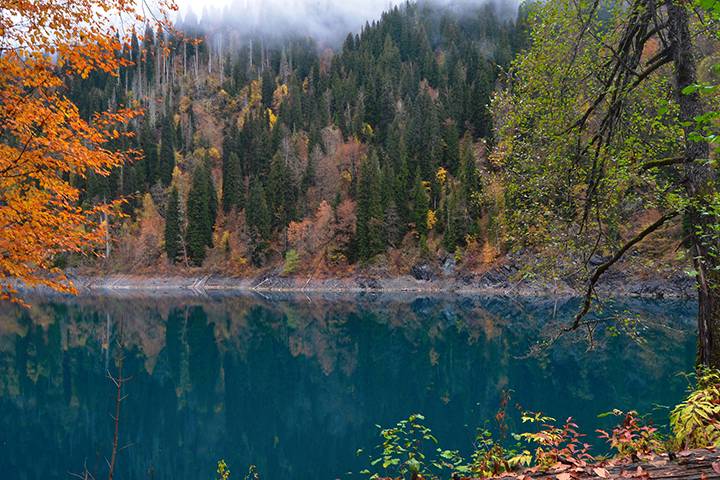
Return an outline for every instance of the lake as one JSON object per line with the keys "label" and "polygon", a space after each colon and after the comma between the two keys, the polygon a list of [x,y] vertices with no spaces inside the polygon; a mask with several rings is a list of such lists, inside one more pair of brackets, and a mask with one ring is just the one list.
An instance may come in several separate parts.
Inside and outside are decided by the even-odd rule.
{"label": "lake", "polygon": [[[376,425],[389,426],[415,412],[423,413],[443,447],[469,451],[476,428],[495,416],[503,391],[511,390],[510,410],[517,411],[515,404],[559,418],[574,417],[586,434],[611,425],[613,420],[596,416],[614,408],[653,413],[659,424],[667,420],[667,411],[659,407],[679,402],[689,382],[677,373],[691,371],[695,355],[694,301],[626,300],[607,305],[604,314],[631,333],[602,325],[595,334],[592,351],[582,334],[566,337],[528,359],[529,348],[558,323],[572,318],[579,302],[572,300],[378,295],[147,297],[129,295],[122,297],[35,298],[28,309],[4,304],[0,313],[0,477],[15,480],[72,478],[69,472],[82,473],[84,465],[98,478],[106,478],[106,460],[112,450],[116,390],[106,373],[116,371],[115,359],[123,352],[127,397],[122,405],[116,480],[156,479],[191,480],[214,478],[216,461],[226,459],[235,479],[242,479],[249,464],[256,464],[263,479],[342,479],[368,465],[355,451],[379,444]],[[604,450],[603,443],[588,436],[597,454]]]}

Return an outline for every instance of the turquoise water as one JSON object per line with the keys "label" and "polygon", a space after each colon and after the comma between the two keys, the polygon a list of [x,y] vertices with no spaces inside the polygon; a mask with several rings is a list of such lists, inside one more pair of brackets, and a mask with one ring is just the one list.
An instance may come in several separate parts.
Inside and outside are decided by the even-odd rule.
{"label": "turquoise water", "polygon": [[[678,402],[688,383],[677,373],[691,370],[695,350],[693,302],[628,300],[610,306],[604,315],[621,315],[643,342],[596,331],[594,350],[578,336],[561,340],[538,357],[523,358],[532,344],[557,321],[569,321],[578,304],[545,299],[380,296],[260,297],[206,298],[109,298],[35,299],[28,310],[6,305],[0,307],[0,477],[11,479],[62,479],[86,467],[99,479],[107,475],[105,460],[111,453],[115,388],[105,375],[116,370],[117,339],[122,331],[127,398],[122,406],[120,433],[117,479],[214,479],[215,462],[224,457],[236,477],[241,479],[249,464],[256,464],[263,479],[336,479],[366,466],[354,452],[378,444],[376,424],[388,426],[414,412],[422,412],[443,446],[468,451],[476,427],[495,415],[503,389],[513,390],[511,403],[561,418],[573,416],[587,434],[610,424],[608,419],[597,419],[597,414],[615,408],[652,412],[661,423],[668,413],[654,407]],[[604,448],[600,441],[593,441],[598,452]]]}

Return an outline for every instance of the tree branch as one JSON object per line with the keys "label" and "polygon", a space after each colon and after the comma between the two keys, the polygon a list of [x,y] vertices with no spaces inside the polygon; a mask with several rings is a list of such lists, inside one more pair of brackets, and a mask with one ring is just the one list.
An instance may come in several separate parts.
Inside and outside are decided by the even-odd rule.
{"label": "tree branch", "polygon": [[647,171],[656,168],[681,164],[688,162],[684,156],[677,156],[679,157],[674,157],[652,160],[645,162],[640,165],[640,171]]}
{"label": "tree branch", "polygon": [[664,225],[668,221],[677,216],[680,212],[674,211],[666,214],[649,226],[643,230],[629,241],[608,261],[597,267],[590,280],[586,292],[582,308],[575,317],[572,325],[563,329],[564,333],[575,330],[581,325],[581,321],[589,312],[592,305],[593,297],[595,288],[602,275],[621,259],[627,251]]}

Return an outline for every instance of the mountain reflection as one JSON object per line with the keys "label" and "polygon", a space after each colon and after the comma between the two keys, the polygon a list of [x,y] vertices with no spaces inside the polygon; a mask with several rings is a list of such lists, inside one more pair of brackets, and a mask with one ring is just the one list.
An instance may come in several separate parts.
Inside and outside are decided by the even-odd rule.
{"label": "mountain reflection", "polygon": [[612,306],[613,313],[633,312],[649,322],[640,324],[642,343],[598,332],[596,350],[587,352],[587,344],[567,337],[537,358],[520,359],[553,322],[567,321],[575,311],[576,302],[539,299],[409,297],[394,295],[367,296],[148,298],[132,296],[109,298],[35,299],[28,310],[5,304],[0,310],[0,471],[12,479],[69,478],[68,472],[80,472],[85,462],[91,472],[103,472],[111,448],[114,389],[106,375],[114,369],[115,337],[122,328],[125,345],[125,372],[133,377],[127,385],[121,425],[121,444],[129,446],[120,453],[118,479],[211,479],[217,459],[225,458],[238,478],[249,463],[257,464],[263,478],[332,479],[363,467],[353,452],[377,444],[375,424],[388,425],[416,411],[424,413],[444,447],[468,449],[475,428],[494,415],[503,388],[513,389],[513,402],[559,417],[574,416],[587,434],[606,424],[596,414],[617,407],[650,411],[655,404],[671,405],[682,396],[687,382],[676,373],[691,369],[695,349],[692,302],[632,300]]}

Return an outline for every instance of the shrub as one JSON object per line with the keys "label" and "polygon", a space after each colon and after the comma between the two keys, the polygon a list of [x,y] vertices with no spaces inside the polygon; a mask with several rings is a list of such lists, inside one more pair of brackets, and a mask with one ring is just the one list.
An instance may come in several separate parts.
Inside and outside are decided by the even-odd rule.
{"label": "shrub", "polygon": [[522,423],[538,423],[541,427],[536,433],[522,433],[518,437],[537,446],[534,453],[534,463],[542,469],[548,468],[558,463],[584,467],[589,463],[594,461],[594,457],[589,452],[590,445],[581,441],[585,435],[578,432],[578,425],[573,422],[572,418],[568,418],[561,427],[556,426],[554,418],[545,416],[540,413],[527,412],[522,415]]}
{"label": "shrub", "polygon": [[287,275],[294,273],[297,269],[299,265],[300,258],[298,253],[295,249],[291,249],[286,252],[283,273]]}
{"label": "shrub", "polygon": [[599,416],[602,417],[612,415],[623,418],[622,423],[617,426],[609,433],[603,430],[596,430],[600,438],[605,439],[620,457],[627,457],[633,455],[642,454],[646,455],[660,452],[665,450],[664,442],[657,429],[643,420],[636,411],[624,412],[616,409],[612,411]]}
{"label": "shrub", "polygon": [[670,422],[674,438],[674,446],[681,449],[698,448],[713,446],[720,446],[720,372],[716,370],[705,369],[698,372],[696,385],[692,387],[687,398],[673,409],[670,416]]}
{"label": "shrub", "polygon": [[[380,468],[385,474],[391,474],[395,477],[415,479],[421,478],[428,479],[438,479],[443,471],[451,472],[465,470],[462,466],[463,460],[458,452],[434,448],[434,458],[430,459],[426,456],[438,442],[432,433],[430,428],[423,424],[425,417],[420,414],[414,414],[397,423],[395,427],[380,430],[380,434],[383,439],[382,443],[375,448],[381,452],[378,457],[370,459],[370,466],[376,469]],[[381,478],[379,474],[366,469],[359,473],[369,475],[373,479]],[[358,455],[362,454],[362,450],[358,450]]]}

